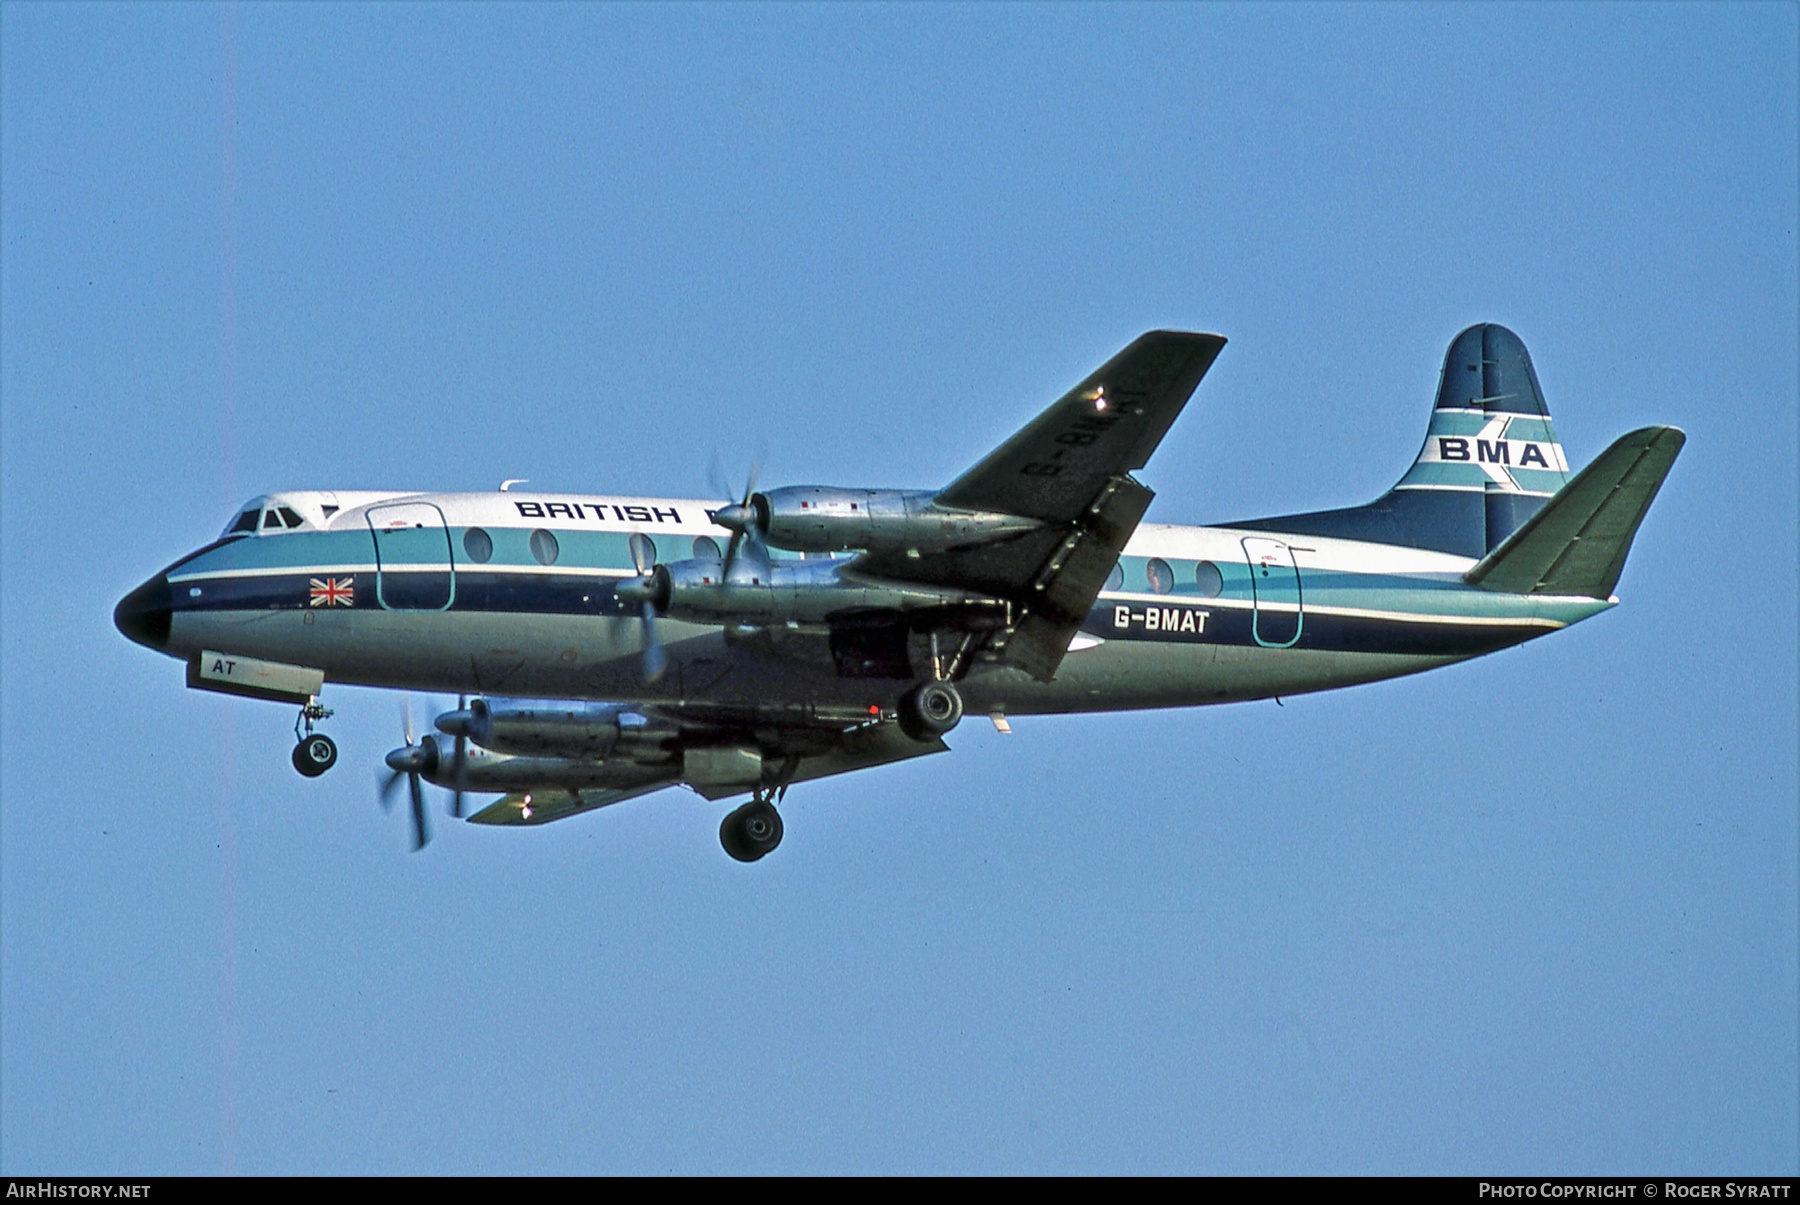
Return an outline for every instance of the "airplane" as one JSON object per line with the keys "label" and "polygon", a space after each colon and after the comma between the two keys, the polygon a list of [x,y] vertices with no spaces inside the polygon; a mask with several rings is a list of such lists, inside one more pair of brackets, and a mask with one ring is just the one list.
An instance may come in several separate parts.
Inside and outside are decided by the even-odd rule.
{"label": "airplane", "polygon": [[184,662],[188,687],[299,705],[292,765],[315,778],[338,760],[319,695],[325,682],[462,695],[459,706],[388,754],[383,802],[408,783],[415,851],[430,837],[420,781],[451,791],[451,815],[464,817],[464,793],[501,794],[466,820],[485,825],[542,825],[680,784],[712,802],[750,797],[721,821],[720,844],[738,862],[758,861],[783,840],[778,804],[791,786],[948,750],[944,738],[970,713],[1007,732],[1012,716],[1209,705],[1346,687],[1444,666],[1538,638],[1609,609],[1633,538],[1686,439],[1676,427],[1648,426],[1623,436],[1572,477],[1526,348],[1512,330],[1483,322],[1449,344],[1422,451],[1391,490],[1367,505],[1194,527],[1142,522],[1154,493],[1136,478],[1227,342],[1220,335],[1163,330],[1143,334],[961,476],[937,491],[749,484],[736,500],[531,493],[512,480],[487,493],[298,491],[264,494],[235,511],[221,536],[157,573],[118,602],[114,623],[127,638]]}

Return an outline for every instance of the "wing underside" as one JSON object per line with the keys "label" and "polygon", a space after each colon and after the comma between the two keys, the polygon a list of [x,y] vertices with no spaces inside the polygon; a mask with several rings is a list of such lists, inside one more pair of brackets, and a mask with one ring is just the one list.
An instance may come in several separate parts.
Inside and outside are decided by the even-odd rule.
{"label": "wing underside", "polygon": [[[695,792],[712,801],[746,794],[756,787],[783,787],[947,751],[948,747],[941,739],[916,740],[903,734],[893,723],[863,724],[846,730],[796,731],[775,738],[764,757],[763,783],[688,783]],[[469,817],[472,823],[501,826],[538,826],[656,792],[680,782],[680,774],[672,771],[670,778],[619,790],[547,788],[511,792]],[[696,732],[694,740],[703,742],[709,734]]]}
{"label": "wing underside", "polygon": [[549,788],[511,792],[468,818],[471,823],[505,826],[535,826],[566,818],[660,790],[673,783],[665,781],[618,790]]}

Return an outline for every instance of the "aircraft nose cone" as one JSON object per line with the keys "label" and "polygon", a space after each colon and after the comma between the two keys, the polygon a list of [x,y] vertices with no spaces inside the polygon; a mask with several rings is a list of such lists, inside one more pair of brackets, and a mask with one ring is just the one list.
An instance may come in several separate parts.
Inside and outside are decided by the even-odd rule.
{"label": "aircraft nose cone", "polygon": [[123,598],[116,607],[113,616],[116,627],[129,639],[144,646],[161,651],[166,647],[171,633],[172,611],[169,584],[165,575],[159,575],[142,584]]}

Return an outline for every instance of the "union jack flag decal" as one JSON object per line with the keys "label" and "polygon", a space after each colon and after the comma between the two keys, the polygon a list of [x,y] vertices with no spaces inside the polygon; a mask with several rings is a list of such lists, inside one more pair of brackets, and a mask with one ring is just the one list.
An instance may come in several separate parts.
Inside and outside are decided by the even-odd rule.
{"label": "union jack flag decal", "polygon": [[354,577],[347,577],[340,580],[336,578],[318,579],[310,579],[311,594],[310,605],[314,607],[328,606],[354,606]]}

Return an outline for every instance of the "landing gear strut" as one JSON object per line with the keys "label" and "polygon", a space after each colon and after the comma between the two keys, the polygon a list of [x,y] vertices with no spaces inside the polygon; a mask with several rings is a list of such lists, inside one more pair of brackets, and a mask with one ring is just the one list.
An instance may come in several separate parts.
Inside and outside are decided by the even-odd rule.
{"label": "landing gear strut", "polygon": [[292,764],[301,775],[311,778],[320,776],[335,765],[338,759],[338,751],[334,741],[324,734],[314,731],[316,723],[332,715],[333,711],[318,704],[316,698],[303,705],[295,725],[297,743],[292,754]]}
{"label": "landing gear strut", "polygon": [[776,848],[782,840],[783,826],[780,816],[771,800],[772,790],[765,788],[757,791],[753,800],[727,815],[721,825],[720,838],[722,846],[731,857],[742,862],[753,862],[765,856]]}

